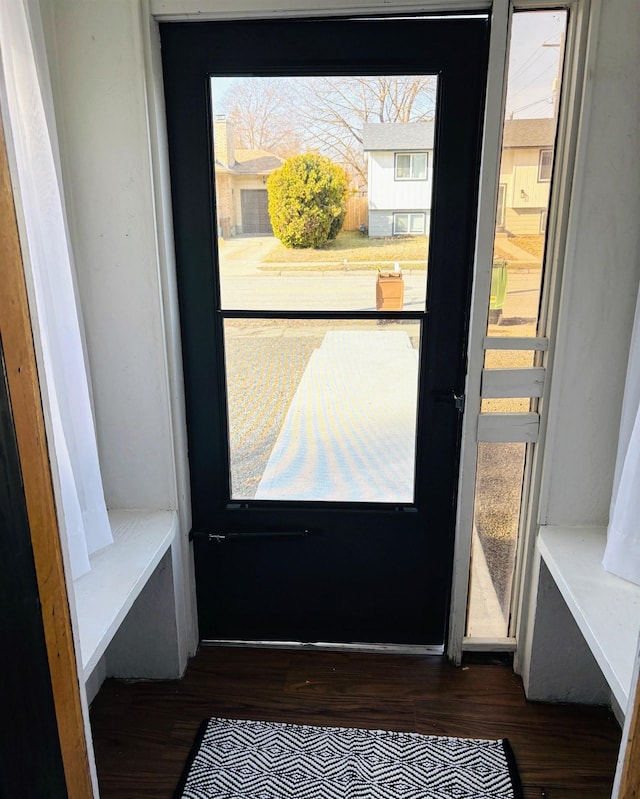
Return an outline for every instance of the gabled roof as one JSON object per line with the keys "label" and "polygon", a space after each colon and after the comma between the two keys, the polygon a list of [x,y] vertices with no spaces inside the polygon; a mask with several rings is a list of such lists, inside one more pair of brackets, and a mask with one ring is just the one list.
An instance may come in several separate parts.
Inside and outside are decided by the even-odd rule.
{"label": "gabled roof", "polygon": [[414,123],[364,123],[363,128],[363,151],[417,151],[432,150],[434,143],[434,122],[416,122]]}
{"label": "gabled roof", "polygon": [[555,129],[555,120],[551,118],[536,118],[534,119],[509,119],[505,121],[503,144],[503,148],[526,147],[552,147],[554,143]]}
{"label": "gabled roof", "polygon": [[216,160],[216,171],[229,174],[246,175],[268,175],[283,164],[283,160],[269,152],[261,149],[239,149],[235,151],[235,163],[231,166],[225,166]]}
{"label": "gabled roof", "polygon": [[283,162],[281,158],[261,149],[250,150],[244,149],[237,149],[235,152],[235,162],[233,171],[239,174],[268,174],[281,166]]}
{"label": "gabled roof", "polygon": [[[434,122],[422,122],[420,123],[365,123],[363,127],[363,151],[414,151],[433,149],[434,135]],[[505,121],[503,144],[504,148],[523,147],[550,147],[554,145],[555,123],[554,118],[535,118],[531,119],[510,119]]]}

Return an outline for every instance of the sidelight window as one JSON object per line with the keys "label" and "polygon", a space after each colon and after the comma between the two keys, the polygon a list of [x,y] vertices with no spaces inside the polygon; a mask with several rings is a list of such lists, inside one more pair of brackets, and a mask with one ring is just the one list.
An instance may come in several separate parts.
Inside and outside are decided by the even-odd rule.
{"label": "sidelight window", "polygon": [[520,531],[528,486],[529,464],[537,439],[539,423],[538,405],[544,383],[544,352],[548,344],[540,324],[540,310],[545,267],[547,213],[554,160],[554,147],[567,15],[565,11],[521,11],[514,13],[509,61],[506,107],[497,204],[496,230],[481,390],[481,411],[478,421],[476,476],[472,542],[472,559],[467,621],[467,639],[502,639],[513,635],[514,600],[519,557],[522,546]]}

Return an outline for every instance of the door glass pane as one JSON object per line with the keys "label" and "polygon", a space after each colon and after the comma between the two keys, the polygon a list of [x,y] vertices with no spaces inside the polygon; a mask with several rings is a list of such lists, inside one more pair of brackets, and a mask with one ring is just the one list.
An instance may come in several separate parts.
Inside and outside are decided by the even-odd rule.
{"label": "door glass pane", "polygon": [[345,321],[278,319],[226,319],[224,325],[229,421],[231,496],[237,500],[249,499],[408,503],[413,502],[420,322],[411,320],[379,324],[377,320]]}
{"label": "door glass pane", "polygon": [[377,271],[393,270],[397,263],[404,276],[405,309],[425,310],[429,223],[432,198],[437,77],[431,75],[401,76],[261,77],[211,77],[212,96],[215,194],[220,280],[221,307],[226,310],[374,310]]}
{"label": "door glass pane", "polygon": [[536,336],[541,292],[547,215],[555,150],[558,105],[560,96],[567,13],[562,10],[547,11],[516,11],[513,17],[507,84],[506,115],[503,132],[503,147],[501,160],[488,335],[501,336]]}
{"label": "door glass pane", "polygon": [[518,534],[526,445],[522,443],[493,443],[483,442],[478,444],[478,459],[472,545],[472,563],[470,575],[470,597],[467,621],[467,636],[482,638],[500,638],[508,636],[511,604],[511,594]]}

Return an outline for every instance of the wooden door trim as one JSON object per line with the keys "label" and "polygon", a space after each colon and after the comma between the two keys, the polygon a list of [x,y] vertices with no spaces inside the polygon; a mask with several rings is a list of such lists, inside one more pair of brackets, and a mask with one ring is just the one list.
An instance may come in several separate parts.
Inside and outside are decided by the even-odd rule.
{"label": "wooden door trim", "polygon": [[3,252],[2,273],[2,290],[0,294],[0,333],[3,342],[9,392],[12,408],[38,585],[60,745],[69,799],[88,799],[94,795],[92,785],[70,615],[47,444],[21,249],[6,149],[3,124],[0,118],[0,248]]}
{"label": "wooden door trim", "polygon": [[640,795],[640,672],[637,664],[640,659],[640,648],[636,655],[636,666],[634,673],[636,680],[635,687],[631,694],[626,713],[632,715],[627,720],[624,726],[619,759],[618,772],[620,781],[618,791],[613,794],[618,799],[638,799]]}

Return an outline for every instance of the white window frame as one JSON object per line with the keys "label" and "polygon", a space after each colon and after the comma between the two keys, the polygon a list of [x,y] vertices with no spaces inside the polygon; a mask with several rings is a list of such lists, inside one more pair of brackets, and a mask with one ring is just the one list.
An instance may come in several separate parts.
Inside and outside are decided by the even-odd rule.
{"label": "white window frame", "polygon": [[[393,235],[425,235],[426,218],[426,213],[423,211],[420,212],[407,211],[403,212],[394,212],[393,217]],[[407,217],[407,231],[398,231],[397,226],[397,219],[400,217]],[[422,222],[421,231],[416,231],[412,230],[412,219],[416,218],[421,216]]]}
{"label": "white window frame", "polygon": [[[394,180],[403,182],[410,181],[428,181],[429,163],[428,152],[424,151],[414,151],[410,152],[396,152],[394,155]],[[409,176],[405,177],[398,175],[398,161],[399,157],[406,157],[409,156]],[[424,157],[424,177],[418,177],[414,176],[414,162],[416,156]]]}
{"label": "white window frame", "polygon": [[[529,0],[494,0],[489,58],[486,110],[480,188],[475,265],[474,296],[469,340],[467,385],[457,514],[455,564],[469,563],[472,538],[480,397],[495,228],[501,154],[502,122],[504,118],[510,27],[513,11],[557,10],[560,5],[568,11],[562,94],[558,115],[558,133],[553,165],[553,187],[550,195],[539,328],[545,333],[539,339],[523,340],[523,348],[535,350],[534,366],[545,366],[546,376],[543,396],[534,402],[540,420],[536,445],[528,445],[512,606],[508,637],[501,639],[465,639],[469,573],[460,567],[455,568],[447,653],[453,662],[460,664],[463,651],[515,651],[515,670],[522,668],[518,643],[526,641],[530,596],[534,584],[532,569],[534,564],[537,509],[540,493],[549,390],[552,365],[549,355],[557,324],[560,279],[569,223],[569,205],[584,87],[585,62],[588,51],[593,58],[593,51],[588,48],[591,3],[598,0],[567,0],[561,4]],[[509,339],[509,348],[515,348],[515,339]]]}
{"label": "white window frame", "polygon": [[[541,148],[539,152],[538,172],[538,176],[537,178],[538,182],[550,182],[553,170],[553,148]],[[548,177],[542,174],[548,172]]]}

